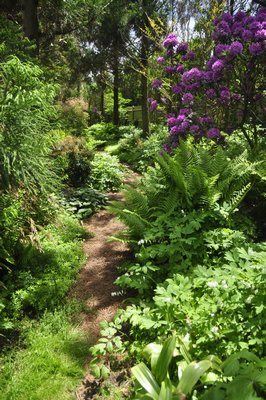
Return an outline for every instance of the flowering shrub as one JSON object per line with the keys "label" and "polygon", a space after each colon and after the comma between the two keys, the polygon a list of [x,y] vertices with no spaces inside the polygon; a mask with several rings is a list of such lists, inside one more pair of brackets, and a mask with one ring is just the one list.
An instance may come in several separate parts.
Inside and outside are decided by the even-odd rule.
{"label": "flowering shrub", "polygon": [[[253,16],[248,15],[244,12],[240,11],[233,16],[228,13],[224,13],[214,21],[214,29],[212,33],[212,38],[214,42],[213,54],[203,68],[196,65],[196,56],[194,52],[189,51],[187,43],[179,42],[175,34],[171,34],[162,42],[167,54],[157,59],[158,64],[163,65],[166,78],[163,82],[157,78],[152,84],[153,88],[162,92],[169,89],[167,120],[170,134],[168,142],[165,146],[165,151],[170,151],[177,146],[180,138],[192,133],[197,140],[204,136],[210,139],[218,141],[224,140],[224,133],[230,134],[237,129],[241,129],[250,146],[256,145],[259,136],[262,132],[263,112],[265,111],[263,78],[265,71],[264,65],[266,50],[266,8],[262,8]],[[150,110],[154,110],[157,106],[157,101],[150,98]]]}

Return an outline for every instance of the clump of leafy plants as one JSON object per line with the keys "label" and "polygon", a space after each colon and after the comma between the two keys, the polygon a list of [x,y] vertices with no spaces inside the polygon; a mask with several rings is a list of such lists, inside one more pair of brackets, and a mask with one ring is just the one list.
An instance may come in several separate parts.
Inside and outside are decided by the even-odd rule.
{"label": "clump of leafy plants", "polygon": [[92,188],[87,185],[87,186],[82,187],[74,190],[70,188],[65,192],[65,196],[61,201],[65,208],[70,212],[76,214],[78,218],[83,219],[88,217],[96,211],[106,205],[108,198],[104,194],[97,190]]}
{"label": "clump of leafy plants", "polygon": [[120,189],[124,177],[125,167],[122,166],[116,156],[112,156],[106,153],[97,153],[94,158],[92,162],[92,169],[90,179],[90,184],[93,188],[98,190],[102,192],[118,191]]}
{"label": "clump of leafy plants", "polygon": [[14,328],[21,318],[25,315],[35,316],[41,314],[47,309],[51,309],[60,305],[71,285],[74,281],[78,271],[85,259],[81,247],[81,241],[87,237],[87,233],[75,218],[66,213],[61,212],[55,221],[38,232],[38,246],[31,244],[27,246],[20,246],[19,267],[3,277],[4,289],[1,295],[1,299],[3,304],[0,320],[8,324],[9,328]]}

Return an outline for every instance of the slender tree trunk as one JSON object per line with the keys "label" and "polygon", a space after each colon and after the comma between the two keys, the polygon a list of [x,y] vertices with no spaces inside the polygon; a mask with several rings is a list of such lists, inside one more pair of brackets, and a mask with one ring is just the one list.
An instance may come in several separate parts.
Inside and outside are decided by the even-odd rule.
{"label": "slender tree trunk", "polygon": [[119,60],[118,55],[115,56],[113,72],[114,77],[113,96],[113,124],[117,126],[119,125],[119,64],[118,66]]}
{"label": "slender tree trunk", "polygon": [[22,0],[23,10],[23,26],[25,34],[30,40],[34,40],[36,43],[37,49],[37,53],[39,53],[39,36],[38,15],[37,10],[38,4],[38,0]]}
{"label": "slender tree trunk", "polygon": [[234,0],[230,0],[229,6],[230,14],[233,15],[234,13],[234,5],[235,1]]}
{"label": "slender tree trunk", "polygon": [[145,136],[149,135],[149,119],[148,98],[148,46],[149,48],[148,42],[148,38],[144,35],[146,34],[142,34],[141,58],[142,69],[141,80],[141,95],[142,117],[142,127],[143,133]]}

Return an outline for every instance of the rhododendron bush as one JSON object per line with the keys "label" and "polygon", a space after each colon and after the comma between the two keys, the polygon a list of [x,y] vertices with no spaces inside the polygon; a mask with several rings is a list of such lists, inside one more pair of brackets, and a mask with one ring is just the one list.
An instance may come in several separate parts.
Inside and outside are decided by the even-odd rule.
{"label": "rhododendron bush", "polygon": [[198,64],[196,55],[185,42],[180,42],[175,34],[171,34],[163,41],[166,55],[158,57],[157,61],[164,69],[164,78],[154,80],[151,85],[158,94],[158,99],[150,99],[150,110],[154,110],[158,104],[157,100],[166,105],[168,126],[170,135],[164,150],[169,151],[177,146],[180,138],[191,134],[197,139],[204,137],[218,141],[224,141],[226,134],[231,134],[237,129],[241,131],[252,148],[257,144],[259,136],[265,134],[263,130],[263,120],[265,116],[265,97],[263,93],[265,89],[266,21],[266,8],[261,8],[254,16],[248,15],[241,10],[234,15],[224,13],[214,21],[214,29],[212,33],[213,45],[212,55],[203,67]]}

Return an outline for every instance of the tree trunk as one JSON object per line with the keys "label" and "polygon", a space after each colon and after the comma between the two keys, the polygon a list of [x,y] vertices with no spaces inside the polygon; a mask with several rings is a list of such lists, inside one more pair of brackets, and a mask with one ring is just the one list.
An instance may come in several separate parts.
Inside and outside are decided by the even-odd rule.
{"label": "tree trunk", "polygon": [[113,124],[117,126],[119,125],[119,68],[118,63],[119,61],[118,56],[116,56],[114,62],[113,74],[114,76],[113,96]]}
{"label": "tree trunk", "polygon": [[37,48],[36,51],[38,54],[39,50],[39,36],[38,15],[37,10],[38,4],[38,0],[22,0],[23,10],[23,26],[25,34],[30,40],[34,40],[36,43]]}
{"label": "tree trunk", "polygon": [[142,72],[141,75],[141,95],[142,117],[142,127],[143,133],[145,136],[149,135],[149,119],[148,98],[148,39],[143,32],[142,36],[141,55]]}

